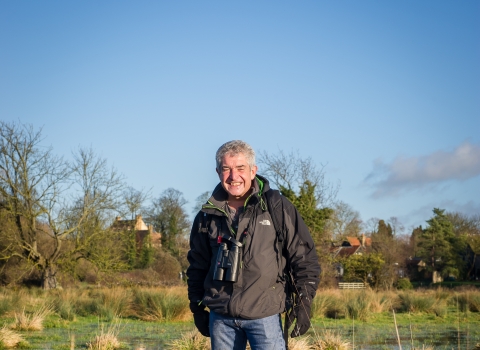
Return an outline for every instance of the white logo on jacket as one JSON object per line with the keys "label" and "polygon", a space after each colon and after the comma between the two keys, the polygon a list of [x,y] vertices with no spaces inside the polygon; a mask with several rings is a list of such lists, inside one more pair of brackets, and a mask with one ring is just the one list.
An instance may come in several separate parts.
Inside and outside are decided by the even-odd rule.
{"label": "white logo on jacket", "polygon": [[271,225],[269,220],[263,220],[258,222],[261,224],[264,225]]}

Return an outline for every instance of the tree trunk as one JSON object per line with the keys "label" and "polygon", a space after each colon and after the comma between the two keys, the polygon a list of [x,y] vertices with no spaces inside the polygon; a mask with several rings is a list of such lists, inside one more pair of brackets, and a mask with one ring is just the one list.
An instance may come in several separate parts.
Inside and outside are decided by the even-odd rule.
{"label": "tree trunk", "polygon": [[42,288],[45,290],[53,289],[57,288],[56,270],[53,266],[49,265],[50,266],[47,266],[43,272],[42,277]]}

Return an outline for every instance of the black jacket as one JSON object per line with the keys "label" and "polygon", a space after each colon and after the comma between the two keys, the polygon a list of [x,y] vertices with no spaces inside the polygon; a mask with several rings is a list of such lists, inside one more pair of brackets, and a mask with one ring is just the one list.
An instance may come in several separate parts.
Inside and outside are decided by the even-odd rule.
{"label": "black jacket", "polygon": [[[287,230],[286,241],[286,257],[279,261],[277,251],[277,237],[271,216],[267,209],[263,193],[270,190],[267,179],[257,175],[253,191],[246,201],[239,219],[238,228],[234,238],[244,243],[242,262],[237,282],[214,281],[213,276],[219,244],[217,240],[219,234],[234,236],[231,232],[231,220],[225,210],[227,194],[220,183],[215,189],[212,196],[195,218],[190,237],[190,250],[188,254],[189,267],[187,271],[188,281],[188,294],[190,301],[195,302],[201,300],[209,309],[219,313],[246,319],[257,319],[285,312],[286,287],[284,279],[279,278],[279,271],[283,270],[288,259],[293,277],[295,292],[314,298],[319,281],[320,267],[312,238],[302,218],[292,203],[282,196],[284,203],[284,219]],[[204,214],[211,214],[211,220],[207,232],[199,232],[199,226]]]}

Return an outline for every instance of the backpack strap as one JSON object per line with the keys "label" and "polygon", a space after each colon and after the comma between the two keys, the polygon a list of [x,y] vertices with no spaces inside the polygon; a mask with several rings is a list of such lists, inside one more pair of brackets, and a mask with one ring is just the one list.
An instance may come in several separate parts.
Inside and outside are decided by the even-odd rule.
{"label": "backpack strap", "polygon": [[198,226],[198,232],[201,233],[208,233],[208,229],[210,225],[212,219],[212,215],[204,212],[203,215],[200,215],[200,218]]}
{"label": "backpack strap", "polygon": [[270,189],[264,193],[267,204],[267,208],[271,216],[276,233],[277,241],[277,260],[279,265],[278,278],[283,281],[285,281],[286,291],[286,310],[283,331],[283,335],[286,350],[289,350],[288,342],[289,332],[287,325],[288,313],[292,311],[293,306],[291,280],[288,272],[290,271],[289,260],[286,259],[285,271],[280,270],[283,265],[283,260],[287,255],[287,242],[286,227],[284,217],[284,209],[283,200],[279,191]]}
{"label": "backpack strap", "polygon": [[[264,193],[266,199],[267,205],[267,209],[269,212],[272,219],[274,228],[275,228],[277,241],[277,250],[279,267],[278,276],[282,281],[285,280],[284,271],[280,271],[280,267],[283,266],[284,253],[286,253],[286,241],[287,243],[286,234],[286,230],[284,216],[284,212],[283,201],[281,195],[279,191],[270,189]],[[287,270],[288,268],[288,260],[287,262]]]}

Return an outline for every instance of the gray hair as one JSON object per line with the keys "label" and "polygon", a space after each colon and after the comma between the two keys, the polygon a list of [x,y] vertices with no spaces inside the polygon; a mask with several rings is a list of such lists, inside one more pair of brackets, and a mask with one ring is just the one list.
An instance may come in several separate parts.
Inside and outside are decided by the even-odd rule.
{"label": "gray hair", "polygon": [[245,142],[240,140],[235,140],[224,143],[217,151],[216,154],[216,166],[218,170],[220,170],[220,166],[223,159],[226,155],[234,156],[241,153],[246,157],[248,164],[251,168],[256,165],[255,162],[255,152],[251,146]]}

